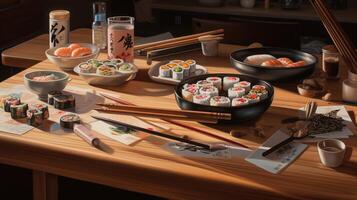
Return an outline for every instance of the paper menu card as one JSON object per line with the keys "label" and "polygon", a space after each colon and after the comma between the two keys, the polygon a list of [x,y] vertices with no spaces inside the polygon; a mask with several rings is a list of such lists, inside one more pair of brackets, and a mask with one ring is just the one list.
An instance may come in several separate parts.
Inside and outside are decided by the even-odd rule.
{"label": "paper menu card", "polygon": [[296,142],[292,142],[284,146],[278,150],[265,157],[262,155],[265,151],[289,137],[290,136],[279,130],[278,130],[266,141],[256,150],[246,157],[245,160],[271,173],[276,174],[280,173],[284,169],[290,165],[294,160],[298,158],[298,156],[304,152],[308,145]]}

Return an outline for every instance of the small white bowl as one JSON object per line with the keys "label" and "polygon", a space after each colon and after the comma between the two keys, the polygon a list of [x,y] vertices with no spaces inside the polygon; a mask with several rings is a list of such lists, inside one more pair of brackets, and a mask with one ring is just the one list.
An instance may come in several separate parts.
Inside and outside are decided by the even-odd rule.
{"label": "small white bowl", "polygon": [[135,78],[137,71],[138,73],[138,68],[134,65],[133,64],[134,69],[132,72],[128,73],[122,73],[118,72],[114,75],[109,76],[99,75],[95,73],[84,73],[80,72],[79,67],[80,63],[72,70],[75,72],[83,79],[89,84],[93,85],[112,86],[117,86],[122,84],[127,81],[133,80]]}
{"label": "small white bowl", "polygon": [[73,70],[74,67],[78,65],[78,64],[91,59],[97,58],[100,51],[100,49],[95,45],[87,43],[76,43],[78,44],[82,47],[86,47],[91,49],[92,50],[92,54],[84,56],[78,57],[63,57],[55,56],[54,53],[57,49],[61,47],[65,47],[69,46],[69,44],[56,47],[48,49],[45,53],[48,59],[53,63],[61,68],[62,70],[67,71]]}
{"label": "small white bowl", "polygon": [[317,145],[318,151],[320,158],[321,161],[324,166],[334,168],[340,166],[343,162],[345,154],[346,149],[346,145],[341,140],[333,139],[325,139],[325,140],[318,142]]}

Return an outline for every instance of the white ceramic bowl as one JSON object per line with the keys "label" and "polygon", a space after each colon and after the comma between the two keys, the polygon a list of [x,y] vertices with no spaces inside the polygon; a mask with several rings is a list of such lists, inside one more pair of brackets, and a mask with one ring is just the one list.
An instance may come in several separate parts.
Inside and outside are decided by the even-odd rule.
{"label": "white ceramic bowl", "polygon": [[69,44],[48,49],[45,53],[48,59],[53,63],[61,68],[62,70],[67,71],[71,71],[76,66],[80,63],[84,62],[90,59],[97,58],[98,55],[100,51],[100,49],[96,46],[92,44],[86,43],[77,43],[82,47],[87,47],[92,49],[92,54],[84,56],[78,57],[63,57],[55,56],[54,53],[57,49],[61,47],[65,47],[69,46]]}
{"label": "white ceramic bowl", "polygon": [[[47,96],[48,92],[53,91],[62,91],[66,86],[70,79],[68,74],[64,72],[58,71],[42,70],[44,71],[37,71],[29,72],[24,75],[24,84],[28,90],[29,89],[32,92],[38,95],[41,100],[47,100]],[[45,81],[39,81],[33,80],[34,77],[41,76],[51,75],[52,74],[59,78],[55,80]]]}
{"label": "white ceramic bowl", "polygon": [[132,72],[128,73],[121,73],[117,72],[115,75],[109,76],[99,75],[95,73],[81,73],[78,66],[83,63],[79,63],[74,69],[74,73],[75,72],[83,79],[88,83],[92,85],[112,86],[117,86],[122,84],[127,81],[133,80],[135,78],[136,74],[138,71],[137,67],[134,65],[133,64],[134,69]]}

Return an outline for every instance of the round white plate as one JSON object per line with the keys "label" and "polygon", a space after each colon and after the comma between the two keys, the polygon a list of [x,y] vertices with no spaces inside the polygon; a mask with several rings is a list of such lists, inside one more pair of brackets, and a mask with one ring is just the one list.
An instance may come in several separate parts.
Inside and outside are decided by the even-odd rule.
{"label": "round white plate", "polygon": [[[159,75],[159,68],[160,66],[168,63],[170,61],[163,61],[156,64],[149,69],[148,74],[151,79],[156,82],[167,84],[176,85],[182,81],[179,80],[175,80],[171,78],[161,77]],[[204,67],[202,65],[196,64],[196,70],[193,74],[192,72],[189,77],[206,74],[207,74],[208,70]],[[184,77],[187,78],[189,78],[188,77]]]}

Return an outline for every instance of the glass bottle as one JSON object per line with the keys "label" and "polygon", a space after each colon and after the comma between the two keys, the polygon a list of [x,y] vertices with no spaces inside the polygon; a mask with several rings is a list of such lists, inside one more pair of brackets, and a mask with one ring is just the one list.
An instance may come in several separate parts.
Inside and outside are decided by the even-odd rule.
{"label": "glass bottle", "polygon": [[107,40],[107,31],[106,12],[106,3],[104,2],[94,2],[93,5],[93,12],[94,20],[92,26],[92,43],[97,46],[101,49],[105,49],[106,48]]}

